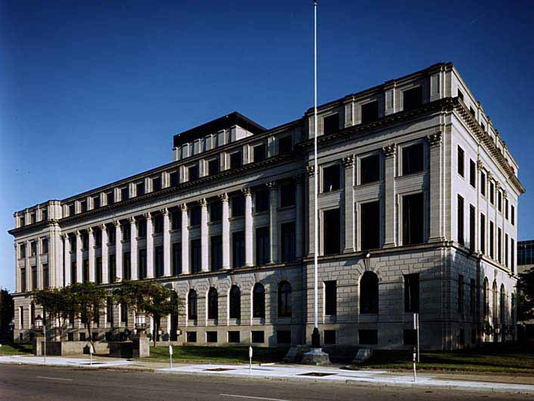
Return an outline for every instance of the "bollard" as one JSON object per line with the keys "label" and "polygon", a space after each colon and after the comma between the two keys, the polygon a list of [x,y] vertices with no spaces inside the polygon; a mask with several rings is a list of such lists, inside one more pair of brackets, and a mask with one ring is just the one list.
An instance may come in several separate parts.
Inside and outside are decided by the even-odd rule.
{"label": "bollard", "polygon": [[170,361],[170,369],[174,368],[173,367],[173,346],[171,345],[168,346]]}

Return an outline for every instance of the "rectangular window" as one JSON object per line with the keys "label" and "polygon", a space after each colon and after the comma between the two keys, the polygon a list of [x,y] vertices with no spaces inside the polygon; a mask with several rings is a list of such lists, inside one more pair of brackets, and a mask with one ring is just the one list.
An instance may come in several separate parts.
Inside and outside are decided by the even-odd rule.
{"label": "rectangular window", "polygon": [[144,280],[147,276],[147,254],[146,249],[139,249],[138,252],[138,260],[139,278]]}
{"label": "rectangular window", "polygon": [[323,192],[331,192],[340,189],[340,167],[338,164],[323,168],[323,184],[322,188]]}
{"label": "rectangular window", "polygon": [[480,249],[482,254],[485,254],[486,250],[486,219],[484,214],[480,214]]}
{"label": "rectangular window", "polygon": [[152,178],[152,187],[153,193],[162,189],[162,185],[161,176],[157,176]]}
{"label": "rectangular window", "polygon": [[362,185],[365,184],[375,182],[380,180],[380,155],[372,155],[361,159],[360,164],[360,182]]}
{"label": "rectangular window", "polygon": [[324,330],[324,344],[327,345],[335,345],[336,343],[336,330]]}
{"label": "rectangular window", "polygon": [[127,187],[125,187],[121,189],[121,200],[123,201],[127,201],[129,198],[129,188]]}
{"label": "rectangular window", "polygon": [[187,332],[186,335],[188,344],[189,343],[196,343],[197,341],[197,333],[195,332]]}
{"label": "rectangular window", "polygon": [[48,289],[49,287],[50,282],[49,277],[49,269],[48,264],[43,264],[43,268],[42,266],[43,272],[43,289]]}
{"label": "rectangular window", "polygon": [[219,200],[214,200],[209,203],[210,208],[210,212],[209,215],[211,223],[212,222],[217,222],[222,220],[222,202]]}
{"label": "rectangular window", "polygon": [[110,322],[110,326],[113,327],[113,320],[114,322],[113,315],[113,300],[110,298],[108,298],[107,302],[106,319],[109,324]]}
{"label": "rectangular window", "polygon": [[37,273],[37,266],[31,266],[31,284],[30,288],[32,291],[37,289],[38,288]]}
{"label": "rectangular window", "polygon": [[515,225],[515,206],[513,205],[511,205],[511,210],[510,208],[511,216],[511,224],[514,225]]}
{"label": "rectangular window", "polygon": [[292,136],[285,136],[283,137],[278,139],[278,147],[279,155],[283,155],[292,153],[293,147]]}
{"label": "rectangular window", "polygon": [[291,342],[291,331],[289,330],[277,330],[277,343],[280,344],[290,344]]}
{"label": "rectangular window", "polygon": [[24,244],[20,244],[19,249],[19,258],[25,258],[26,256],[26,245]]}
{"label": "rectangular window", "polygon": [[469,223],[469,228],[470,234],[469,247],[471,251],[475,251],[476,233],[476,210],[475,206],[471,205],[470,204]]}
{"label": "rectangular window", "polygon": [[116,281],[116,259],[115,255],[109,255],[108,264],[108,278],[110,283],[112,283]]}
{"label": "rectangular window", "polygon": [[43,209],[42,211],[41,209],[41,221],[45,221],[48,220],[48,216],[47,209]]}
{"label": "rectangular window", "polygon": [[136,192],[137,196],[141,196],[145,194],[145,185],[144,181],[141,182],[136,184]]}
{"label": "rectangular window", "polygon": [[336,113],[323,119],[324,133],[324,135],[328,135],[338,131],[340,126],[340,123],[339,114]]}
{"label": "rectangular window", "polygon": [[486,175],[485,173],[481,171],[480,178],[480,190],[482,195],[485,196],[486,196]]}
{"label": "rectangular window", "polygon": [[474,188],[476,188],[476,170],[477,172],[476,163],[472,160],[470,160],[470,185]]}
{"label": "rectangular window", "polygon": [[324,255],[338,254],[341,250],[340,232],[341,228],[340,223],[340,209],[331,209],[323,212],[323,225]]}
{"label": "rectangular window", "polygon": [[97,257],[96,260],[96,277],[95,277],[97,285],[102,283],[102,259],[101,257]]}
{"label": "rectangular window", "polygon": [[495,254],[494,253],[494,224],[491,220],[490,222],[489,233],[490,238],[489,239],[489,249],[490,257],[493,258],[494,258]]}
{"label": "rectangular window", "polygon": [[245,212],[245,201],[244,196],[240,195],[236,195],[231,198],[232,213],[232,217],[237,217],[244,216]]}
{"label": "rectangular window", "polygon": [[510,261],[510,265],[512,274],[515,273],[515,241],[516,240],[512,239],[510,241],[510,257],[511,255]]}
{"label": "rectangular window", "polygon": [[421,143],[409,146],[402,148],[402,174],[407,175],[423,171],[424,167],[424,145]]}
{"label": "rectangular window", "polygon": [[122,234],[122,240],[127,241],[131,239],[131,227],[129,223],[122,225],[122,230],[121,228]]}
{"label": "rectangular window", "polygon": [[114,191],[109,191],[111,192],[106,193],[107,201],[107,205],[111,205],[115,203]]}
{"label": "rectangular window", "polygon": [[499,212],[502,212],[502,192],[500,191],[498,191],[497,200],[498,200],[497,205],[498,205],[497,207]]}
{"label": "rectangular window", "polygon": [[70,265],[71,275],[71,282],[74,283],[78,282],[77,273],[77,266],[76,261],[71,261],[71,267]]}
{"label": "rectangular window", "polygon": [[491,180],[489,184],[489,190],[490,202],[493,206],[494,204],[494,198],[495,186],[493,182]]}
{"label": "rectangular window", "polygon": [[285,207],[296,206],[296,187],[295,182],[287,182],[280,185],[279,189],[280,193],[280,207],[284,208]]}
{"label": "rectangular window", "polygon": [[191,272],[194,273],[198,273],[201,271],[202,265],[201,267],[202,262],[201,253],[201,239],[196,239],[191,241]]}
{"label": "rectangular window", "polygon": [[138,221],[138,237],[141,238],[142,238],[146,237],[147,221],[144,219]]}
{"label": "rectangular window", "polygon": [[412,89],[407,90],[403,91],[403,111],[407,111],[415,109],[422,105],[423,91],[422,87],[419,86]]}
{"label": "rectangular window", "polygon": [[458,98],[463,101],[464,100],[464,96],[462,92],[458,89]]}
{"label": "rectangular window", "polygon": [[30,255],[31,257],[35,256],[37,252],[36,253],[37,243],[34,241],[33,240],[30,244]]}
{"label": "rectangular window", "polygon": [[506,197],[504,204],[504,209],[505,219],[508,220],[509,216],[509,202],[507,198]]}
{"label": "rectangular window", "polygon": [[111,244],[115,244],[116,240],[116,231],[115,226],[110,226],[112,227],[108,227],[108,243]]}
{"label": "rectangular window", "polygon": [[374,101],[361,105],[361,120],[362,124],[364,124],[372,122],[378,120],[378,113],[379,109],[378,105],[378,101]]}
{"label": "rectangular window", "polygon": [[170,173],[169,178],[170,176],[170,185],[171,187],[175,187],[178,186],[179,182],[179,174],[177,171],[173,171],[175,172]]}
{"label": "rectangular window", "polygon": [[221,234],[216,236],[211,236],[211,271],[218,271],[222,269],[222,256],[223,252],[222,245],[222,238]]}
{"label": "rectangular window", "polygon": [[122,265],[123,263],[122,270],[122,275],[124,280],[130,280],[131,278],[131,256],[130,252],[124,252],[123,254]]}
{"label": "rectangular window", "polygon": [[464,227],[464,200],[462,196],[458,195],[457,198],[457,227],[458,243],[462,245],[465,245]]}
{"label": "rectangular window", "polygon": [[153,218],[154,224],[154,232],[155,234],[159,234],[163,233],[163,216],[162,214],[158,214]]}
{"label": "rectangular window", "polygon": [[89,281],[89,260],[85,259],[82,263],[82,282],[86,283],[87,282]]}
{"label": "rectangular window", "polygon": [[333,281],[324,281],[325,289],[325,315],[329,316],[333,316],[337,315],[337,285],[335,280]]}
{"label": "rectangular window", "polygon": [[380,248],[380,202],[377,201],[361,204],[360,209],[360,216],[361,246],[362,250]]}
{"label": "rectangular window", "polygon": [[270,261],[270,227],[262,227],[256,229],[256,265],[258,266],[267,265]]}
{"label": "rectangular window", "polygon": [[69,216],[73,216],[75,213],[75,205],[74,203],[69,205]]}
{"label": "rectangular window", "polygon": [[176,276],[182,273],[182,260],[181,243],[173,243],[172,246],[172,272],[173,276]]}
{"label": "rectangular window", "polygon": [[266,149],[265,144],[260,144],[262,145],[255,146],[253,149],[253,160],[254,162],[258,162],[262,161],[266,159]]}
{"label": "rectangular window", "polygon": [[126,304],[122,304],[120,305],[121,315],[121,322],[122,322],[124,326],[128,326],[128,305]]}
{"label": "rectangular window", "polygon": [[264,331],[253,331],[251,332],[252,336],[252,343],[264,343],[265,341]]}
{"label": "rectangular window", "polygon": [[507,266],[508,266],[509,256],[509,239],[508,234],[505,234],[504,247],[504,265]]}
{"label": "rectangular window", "polygon": [[424,200],[422,192],[417,194],[409,195],[404,196],[402,204],[403,222],[402,226],[403,232],[403,245],[408,245],[422,243],[424,236]]}
{"label": "rectangular window", "polygon": [[463,313],[464,307],[464,276],[460,274],[458,278],[457,286],[458,284],[457,293],[458,291],[457,302],[458,300],[457,309],[458,313]]}
{"label": "rectangular window", "polygon": [[376,330],[363,329],[359,330],[358,329],[359,343],[361,345],[374,345],[378,344],[378,331]]}
{"label": "rectangular window", "polygon": [[283,223],[281,226],[281,262],[285,263],[293,261],[296,259],[296,226],[295,222],[290,222],[288,223]]}
{"label": "rectangular window", "polygon": [[502,229],[499,227],[497,230],[497,250],[498,262],[501,263],[502,263]]}
{"label": "rectangular window", "polygon": [[100,200],[100,196],[97,196],[93,198],[93,209],[97,209],[100,208],[101,204]]}
{"label": "rectangular window", "polygon": [[171,227],[173,230],[177,230],[181,228],[181,211],[177,210],[173,210],[175,211],[171,212]]}
{"label": "rectangular window", "polygon": [[270,194],[268,189],[262,189],[255,191],[254,195],[255,199],[255,212],[260,213],[260,212],[264,212],[269,210],[269,198]]}
{"label": "rectangular window", "polygon": [[27,287],[26,282],[27,284],[26,272],[26,268],[22,268],[20,269],[21,281],[21,292],[25,292],[27,291]]}
{"label": "rectangular window", "polygon": [[457,171],[460,176],[464,177],[465,171],[464,173],[465,165],[465,154],[463,149],[459,146],[458,145],[457,152]]}
{"label": "rectangular window", "polygon": [[87,210],[87,201],[85,200],[81,201],[80,202],[80,208],[82,213],[85,213]]}
{"label": "rectangular window", "polygon": [[48,252],[48,239],[44,238],[42,241],[42,248],[41,253],[43,254],[47,254]]}
{"label": "rectangular window", "polygon": [[240,231],[232,233],[232,244],[233,264],[233,268],[237,268],[241,267],[245,265],[245,235],[244,231]]}
{"label": "rectangular window", "polygon": [[231,343],[240,343],[240,332],[238,331],[229,331],[228,334],[228,342]]}
{"label": "rectangular window", "polygon": [[218,158],[214,159],[212,159],[208,161],[208,174],[210,175],[214,175],[219,173],[220,171],[220,162]]}
{"label": "rectangular window", "polygon": [[199,177],[199,170],[198,165],[195,165],[188,167],[188,181],[193,181],[198,179]]}
{"label": "rectangular window", "polygon": [[217,341],[217,334],[219,334],[215,331],[207,331],[206,334],[206,342],[209,343],[216,343]]}
{"label": "rectangular window", "polygon": [[155,255],[154,253],[155,259],[155,274],[156,278],[161,277],[164,275],[164,263],[163,246],[156,246],[155,249]]}
{"label": "rectangular window", "polygon": [[241,167],[242,165],[242,153],[240,152],[236,152],[230,155],[230,167],[231,169],[235,169]]}
{"label": "rectangular window", "polygon": [[196,226],[201,224],[201,210],[200,206],[195,205],[190,208],[190,226]]}
{"label": "rectangular window", "polygon": [[419,274],[409,274],[404,276],[404,285],[405,307],[405,312],[414,313],[419,313]]}

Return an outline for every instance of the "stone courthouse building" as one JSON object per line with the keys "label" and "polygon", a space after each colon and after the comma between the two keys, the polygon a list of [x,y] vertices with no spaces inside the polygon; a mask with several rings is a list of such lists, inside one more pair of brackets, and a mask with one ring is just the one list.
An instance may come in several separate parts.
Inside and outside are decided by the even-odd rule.
{"label": "stone courthouse building", "polygon": [[[391,349],[408,347],[414,344],[413,313],[420,313],[422,349],[449,349],[514,338],[518,198],[525,191],[518,179],[518,166],[494,125],[451,63],[442,63],[318,107],[319,251],[319,328],[324,344],[362,345]],[[313,109],[309,109],[301,118],[269,130],[235,112],[174,136],[173,162],[62,200],[51,200],[16,212],[13,230],[16,253],[15,336],[20,342],[29,339],[39,307],[32,304],[32,290],[91,280],[111,289],[122,280],[155,280],[175,290],[184,302],[184,313],[163,319],[161,338],[186,344],[249,344],[269,346],[310,343],[313,326],[313,207],[314,201],[313,136]],[[134,328],[134,318],[127,306],[110,303],[100,315],[94,336],[117,339],[125,329]],[[85,340],[84,322],[71,321],[65,340]]]}

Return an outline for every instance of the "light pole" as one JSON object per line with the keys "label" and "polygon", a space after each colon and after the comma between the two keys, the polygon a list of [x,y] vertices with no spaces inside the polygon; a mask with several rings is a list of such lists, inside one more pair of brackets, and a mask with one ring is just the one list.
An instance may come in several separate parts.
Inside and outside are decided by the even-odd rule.
{"label": "light pole", "polygon": [[[35,326],[40,334],[42,329],[42,331],[44,339],[43,354],[44,360],[44,364],[46,364],[46,321],[39,314],[35,319]],[[43,314],[45,317],[45,313],[43,309]]]}

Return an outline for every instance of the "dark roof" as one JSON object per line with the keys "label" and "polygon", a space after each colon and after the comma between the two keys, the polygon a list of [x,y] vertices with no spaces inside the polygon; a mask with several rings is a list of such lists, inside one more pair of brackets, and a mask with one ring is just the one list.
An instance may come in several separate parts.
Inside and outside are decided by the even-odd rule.
{"label": "dark roof", "polygon": [[178,134],[174,136],[174,148],[182,144],[190,142],[206,135],[216,133],[221,130],[229,128],[235,125],[237,125],[248,131],[252,132],[254,134],[265,132],[267,129],[244,116],[237,112],[232,113]]}

